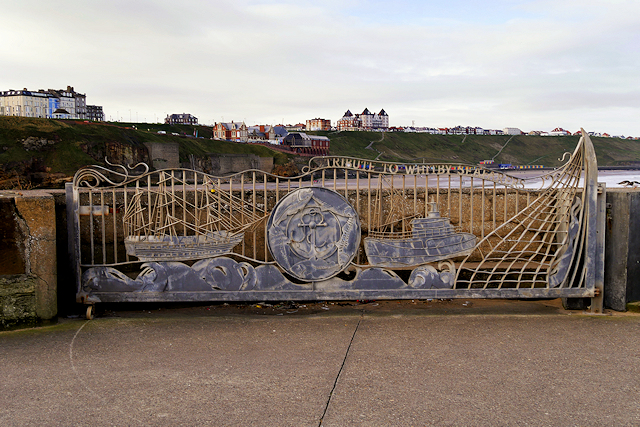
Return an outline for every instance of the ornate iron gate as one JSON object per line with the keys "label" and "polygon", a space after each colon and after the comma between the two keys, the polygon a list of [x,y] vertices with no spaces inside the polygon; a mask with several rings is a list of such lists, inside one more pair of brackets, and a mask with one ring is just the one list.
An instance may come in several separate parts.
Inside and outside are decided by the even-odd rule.
{"label": "ornate iron gate", "polygon": [[604,197],[598,197],[597,165],[592,143],[585,132],[563,166],[551,172],[527,179],[476,166],[436,163],[392,163],[341,157],[314,157],[300,176],[288,179],[253,169],[221,178],[186,169],[150,171],[145,164],[135,168],[94,166],[80,169],[67,189],[70,247],[78,284],[77,300],[84,303],[127,301],[250,301],[460,298],[601,298],[604,234],[596,225],[604,216]]}

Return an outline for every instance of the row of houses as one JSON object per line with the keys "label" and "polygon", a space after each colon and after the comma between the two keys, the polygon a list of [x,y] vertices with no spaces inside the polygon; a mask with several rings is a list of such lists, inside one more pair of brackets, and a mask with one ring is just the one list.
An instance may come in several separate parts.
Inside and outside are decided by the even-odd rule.
{"label": "row of houses", "polygon": [[[581,131],[571,132],[559,127],[556,128],[549,132],[543,131],[537,131],[523,132],[520,128],[507,127],[501,130],[493,129],[485,129],[478,127],[468,127],[458,126],[450,128],[440,128],[418,127],[411,126],[412,127],[391,127],[387,130],[392,131],[424,133],[447,135],[520,135],[543,136],[565,136],[572,135],[577,136],[581,135]],[[625,139],[625,136],[612,136],[606,133],[589,132],[589,136],[606,137],[621,138]],[[626,137],[626,139],[638,139],[631,137]]]}
{"label": "row of houses", "polygon": [[[372,113],[366,108],[361,114],[352,114],[349,109],[337,123],[337,130],[389,130],[389,116],[383,109],[378,113]],[[269,129],[249,129],[244,122],[214,123],[214,138],[232,140],[240,142],[247,142],[251,138],[253,134],[266,133],[269,140],[276,138]],[[318,131],[329,131],[334,130],[330,119],[315,118],[306,120],[306,123],[300,123],[293,125],[284,125],[278,126],[289,132]],[[198,119],[190,114],[182,113],[184,114],[174,114],[168,115],[165,119],[165,124],[183,124],[198,125]],[[275,133],[278,134],[277,128]],[[259,135],[258,139],[262,139]]]}
{"label": "row of houses", "polygon": [[10,116],[62,119],[74,119],[104,121],[104,114],[102,106],[90,105],[86,104],[86,95],[76,92],[73,87],[67,85],[67,89],[58,90],[50,89],[46,90],[30,91],[25,88],[21,90],[9,90],[0,92],[0,115]]}
{"label": "row of houses", "polygon": [[346,111],[341,119],[337,123],[337,127],[333,127],[330,119],[317,118],[306,120],[306,124],[301,123],[294,125],[288,125],[284,127],[289,131],[329,131],[337,129],[339,131],[385,130],[389,130],[389,116],[383,109],[378,113],[372,113],[366,107],[362,113],[354,114],[349,110]]}
{"label": "row of houses", "polygon": [[[549,132],[543,131],[537,131],[523,132],[520,128],[512,127],[506,127],[502,129],[485,129],[480,127],[464,126],[447,127],[439,128],[410,126],[404,127],[389,127],[389,115],[383,109],[378,113],[372,113],[366,108],[361,114],[354,114],[347,110],[334,129],[331,125],[331,121],[319,118],[307,120],[305,124],[290,125],[285,128],[290,131],[302,131],[306,130],[313,131],[321,130],[326,131],[334,130],[343,131],[380,131],[418,133],[424,133],[444,135],[528,135],[551,136],[580,135],[582,131],[571,132],[559,127]],[[612,136],[607,133],[589,132],[590,136],[630,139],[640,139],[635,137]]]}
{"label": "row of houses", "polygon": [[267,143],[286,147],[291,151],[302,154],[321,155],[325,155],[329,154],[330,141],[327,137],[321,136],[309,135],[303,132],[289,132],[285,126],[276,126],[264,125],[248,126],[243,122],[226,122],[216,123],[213,128],[213,139],[230,141],[242,143]]}
{"label": "row of houses", "polygon": [[[418,133],[425,133],[443,135],[502,135],[506,134],[510,135],[515,134],[521,134],[520,130],[515,128],[506,128],[502,130],[492,129],[484,129],[480,127],[468,127],[458,126],[450,128],[440,128],[418,127],[410,126],[412,127],[393,127],[389,128],[389,131],[413,132]],[[517,131],[519,133],[513,133]]]}
{"label": "row of houses", "polygon": [[[502,129],[486,129],[479,127],[461,126],[438,128],[408,126],[410,127],[389,127],[389,115],[383,109],[378,113],[372,113],[366,108],[361,114],[354,114],[347,110],[334,128],[331,124],[331,120],[319,118],[306,120],[306,124],[300,123],[293,125],[246,127],[245,123],[224,123],[216,124],[217,130],[214,130],[214,138],[230,140],[241,142],[258,142],[262,140],[277,141],[272,143],[282,144],[285,135],[289,132],[318,131],[377,131],[426,133],[444,135],[529,135],[552,136],[579,135],[580,131],[572,133],[560,127],[556,128],[549,132],[539,131],[523,132],[520,128],[512,127],[506,127]],[[174,114],[166,118],[164,123],[197,124],[197,119],[189,114]],[[591,132],[590,135],[597,136],[610,137],[610,135]],[[626,138],[623,136],[614,136],[614,138]],[[629,137],[626,139],[638,139]]]}
{"label": "row of houses", "polygon": [[[579,136],[581,135],[581,130],[576,131],[572,133],[568,131],[561,128],[556,128],[550,132],[540,131],[535,131],[529,132],[529,135],[550,136],[566,136],[570,135]],[[587,132],[590,136],[610,138],[618,138],[623,139],[636,140],[640,139],[640,138],[630,136],[626,137],[622,135],[611,135],[607,133],[593,132]]]}
{"label": "row of houses", "polygon": [[214,139],[231,141],[245,143],[266,141],[275,144],[281,144],[283,139],[288,133],[285,127],[281,126],[260,125],[252,126],[248,126],[243,122],[233,122],[227,122],[215,123],[213,129],[213,137]]}

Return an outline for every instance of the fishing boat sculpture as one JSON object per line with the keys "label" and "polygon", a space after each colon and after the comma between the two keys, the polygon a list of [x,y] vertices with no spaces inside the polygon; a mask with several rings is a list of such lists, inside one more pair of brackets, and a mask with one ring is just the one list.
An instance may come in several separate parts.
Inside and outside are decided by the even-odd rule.
{"label": "fishing boat sculpture", "polygon": [[222,190],[210,180],[197,185],[193,192],[183,189],[179,192],[166,184],[174,179],[167,174],[161,175],[157,188],[137,189],[125,211],[123,219],[125,234],[124,242],[127,254],[136,257],[141,261],[177,261],[203,259],[231,252],[244,238],[244,232],[266,217],[260,209],[247,207],[243,201],[234,196],[231,191]]}
{"label": "fishing boat sculpture", "polygon": [[369,236],[364,239],[364,248],[370,264],[377,267],[396,268],[410,268],[424,264],[467,255],[472,252],[477,242],[476,236],[470,233],[456,232],[449,219],[441,217],[436,204],[432,202],[426,218],[414,218],[411,222],[412,231],[406,232],[370,232]]}

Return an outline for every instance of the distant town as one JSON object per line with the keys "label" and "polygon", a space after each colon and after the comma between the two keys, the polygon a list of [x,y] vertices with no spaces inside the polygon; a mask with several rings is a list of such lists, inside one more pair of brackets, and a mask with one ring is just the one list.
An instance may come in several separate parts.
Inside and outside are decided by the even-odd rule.
{"label": "distant town", "polygon": [[[435,127],[403,126],[389,126],[389,114],[382,108],[377,114],[366,108],[360,113],[353,113],[348,109],[333,126],[331,119],[317,118],[306,120],[306,123],[290,124],[248,126],[242,121],[221,122],[205,126],[214,126],[214,139],[242,142],[254,142],[267,141],[273,144],[292,144],[285,138],[313,138],[313,153],[321,153],[328,149],[328,138],[303,135],[297,137],[287,135],[308,131],[355,131],[424,133],[444,135],[522,135],[555,136],[580,135],[580,130],[566,130],[559,126],[549,132],[537,130],[525,131],[515,127],[506,127],[502,129],[487,129],[475,126]],[[105,121],[105,115],[102,106],[86,104],[86,94],[76,92],[71,85],[64,89],[52,89],[33,91],[26,89],[0,91],[0,116],[11,116],[94,121]],[[188,113],[168,114],[164,120],[164,124],[182,124],[199,126],[198,118]],[[638,140],[640,137],[635,137],[596,132],[588,132],[593,136]],[[305,145],[310,145],[308,140]]]}

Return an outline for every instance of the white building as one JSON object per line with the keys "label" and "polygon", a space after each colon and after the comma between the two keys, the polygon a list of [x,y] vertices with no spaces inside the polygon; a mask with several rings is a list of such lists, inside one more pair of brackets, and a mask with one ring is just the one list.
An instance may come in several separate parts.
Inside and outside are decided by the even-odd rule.
{"label": "white building", "polygon": [[0,115],[28,117],[37,117],[44,118],[49,117],[49,94],[44,92],[31,92],[25,89],[23,90],[12,90],[0,92]]}
{"label": "white building", "polygon": [[72,119],[83,119],[87,118],[87,112],[86,95],[75,92],[72,86],[67,86],[67,90],[57,90],[49,89],[45,91],[41,89],[36,92],[25,89],[21,90],[11,90],[0,92],[0,115],[47,118]]}
{"label": "white building", "polygon": [[519,128],[515,128],[507,127],[503,129],[503,134],[506,135],[521,135],[522,133],[522,132]]}
{"label": "white building", "polygon": [[389,125],[389,116],[383,109],[378,113],[372,113],[366,108],[361,114],[355,114],[355,115],[348,110],[337,123],[337,128],[339,131],[344,130],[379,130],[388,129]]}
{"label": "white building", "polygon": [[389,127],[389,122],[387,113],[383,109],[378,113],[372,113],[366,108],[359,116],[361,121],[361,126],[365,129],[383,129]]}

